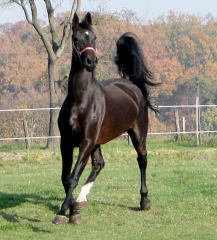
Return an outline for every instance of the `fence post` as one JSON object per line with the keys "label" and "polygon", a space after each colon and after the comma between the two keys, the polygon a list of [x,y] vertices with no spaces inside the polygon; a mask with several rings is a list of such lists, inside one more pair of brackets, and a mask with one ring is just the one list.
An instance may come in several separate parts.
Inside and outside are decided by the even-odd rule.
{"label": "fence post", "polygon": [[128,133],[128,145],[132,145],[132,141],[130,135]]}
{"label": "fence post", "polygon": [[185,117],[183,117],[183,132],[185,132],[185,121],[186,123]]}
{"label": "fence post", "polygon": [[[24,133],[26,138],[29,138],[29,132],[27,122],[24,118],[23,123],[24,129]],[[30,140],[29,139],[25,139],[26,145],[27,150],[29,147],[30,149]]]}
{"label": "fence post", "polygon": [[197,143],[197,147],[200,146],[200,142],[199,129],[199,106],[198,108],[199,102],[199,98],[197,95],[196,100],[196,131]]}
{"label": "fence post", "polygon": [[[175,114],[175,118],[176,128],[176,132],[179,132],[180,132],[179,119],[178,109],[176,109],[174,110]],[[181,135],[178,133],[177,133],[176,138],[178,140],[182,139],[181,138]]]}
{"label": "fence post", "polygon": [[199,100],[198,98],[198,106],[199,104],[198,109],[198,122],[199,136],[199,145],[202,146],[202,140],[201,127],[201,123],[200,119],[201,113],[200,115],[201,110]]}

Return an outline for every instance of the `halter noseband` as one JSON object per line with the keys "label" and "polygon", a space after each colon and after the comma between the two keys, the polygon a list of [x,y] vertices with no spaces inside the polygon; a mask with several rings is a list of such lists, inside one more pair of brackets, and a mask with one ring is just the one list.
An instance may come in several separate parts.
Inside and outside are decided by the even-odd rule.
{"label": "halter noseband", "polygon": [[85,51],[88,50],[92,50],[96,53],[95,54],[98,52],[97,49],[94,48],[90,46],[88,47],[86,47],[80,51],[77,49],[74,43],[74,41],[72,41],[73,47],[77,53],[80,59],[81,54]]}

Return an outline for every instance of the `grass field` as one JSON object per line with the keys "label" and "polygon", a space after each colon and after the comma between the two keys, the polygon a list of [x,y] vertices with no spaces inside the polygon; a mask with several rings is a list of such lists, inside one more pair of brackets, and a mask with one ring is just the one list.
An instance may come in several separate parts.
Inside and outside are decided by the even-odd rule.
{"label": "grass field", "polygon": [[[149,191],[149,197],[152,201],[152,209],[146,212],[139,211],[140,191],[140,175],[135,152],[131,146],[127,145],[127,141],[114,141],[104,145],[102,149],[106,165],[96,180],[90,194],[87,208],[81,211],[82,219],[81,224],[76,226],[68,224],[63,226],[55,226],[51,222],[57,212],[64,198],[64,192],[60,178],[61,172],[61,160],[58,149],[52,152],[42,149],[32,149],[27,152],[12,145],[0,146],[0,238],[5,240],[14,239],[44,239],[63,240],[74,239],[78,240],[141,239],[167,240],[172,239],[197,239],[206,240],[217,239],[217,146],[196,148],[191,142],[182,141],[178,142],[149,139],[147,145],[149,162],[147,172],[147,180]],[[90,164],[88,164],[80,180],[79,185],[75,191],[76,197],[81,186],[85,181],[90,171]]]}

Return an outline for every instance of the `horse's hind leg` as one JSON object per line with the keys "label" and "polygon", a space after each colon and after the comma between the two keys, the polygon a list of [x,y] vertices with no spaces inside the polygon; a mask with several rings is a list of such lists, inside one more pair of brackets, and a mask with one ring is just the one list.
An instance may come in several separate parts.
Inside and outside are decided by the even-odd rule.
{"label": "horse's hind leg", "polygon": [[142,134],[138,132],[138,133],[132,129],[131,128],[128,132],[132,140],[132,142],[137,152],[138,156],[138,158],[137,159],[140,170],[141,176],[141,190],[140,188],[141,199],[140,204],[141,210],[149,210],[151,206],[151,201],[147,198],[148,196],[148,191],[146,181],[146,176],[147,160],[146,141],[146,133],[141,135],[139,134]]}
{"label": "horse's hind leg", "polygon": [[91,154],[92,164],[92,169],[90,174],[87,180],[83,186],[82,187],[79,195],[76,201],[76,209],[80,210],[86,207],[87,199],[88,198],[86,198],[92,186],[95,179],[101,170],[104,166],[104,160],[102,156],[101,149],[99,145],[97,145]]}

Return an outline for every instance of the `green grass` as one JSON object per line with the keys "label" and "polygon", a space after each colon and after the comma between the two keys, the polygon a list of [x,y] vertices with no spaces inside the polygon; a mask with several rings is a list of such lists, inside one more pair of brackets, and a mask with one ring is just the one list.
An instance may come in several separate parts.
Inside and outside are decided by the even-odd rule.
{"label": "green grass", "polygon": [[[1,156],[0,163],[1,185],[0,190],[0,238],[5,240],[14,239],[79,239],[83,240],[114,239],[175,239],[197,239],[206,240],[217,239],[217,183],[217,150],[213,148],[202,147],[198,148],[186,144],[182,141],[178,142],[148,139],[147,149],[151,152],[148,156],[147,182],[149,190],[149,196],[152,201],[152,210],[145,212],[139,211],[140,191],[140,176],[135,153],[132,147],[123,141],[113,141],[102,147],[103,155],[106,163],[105,167],[96,180],[88,197],[89,201],[87,207],[81,211],[82,219],[81,224],[76,226],[68,224],[64,226],[56,226],[50,223],[57,213],[64,198],[64,192],[60,178],[61,172],[61,159],[57,151],[51,152],[41,149],[36,149],[25,152],[21,159],[17,160],[15,155],[14,159],[8,160]],[[76,197],[80,188],[85,181],[90,171],[90,164],[88,164],[74,193]]]}

